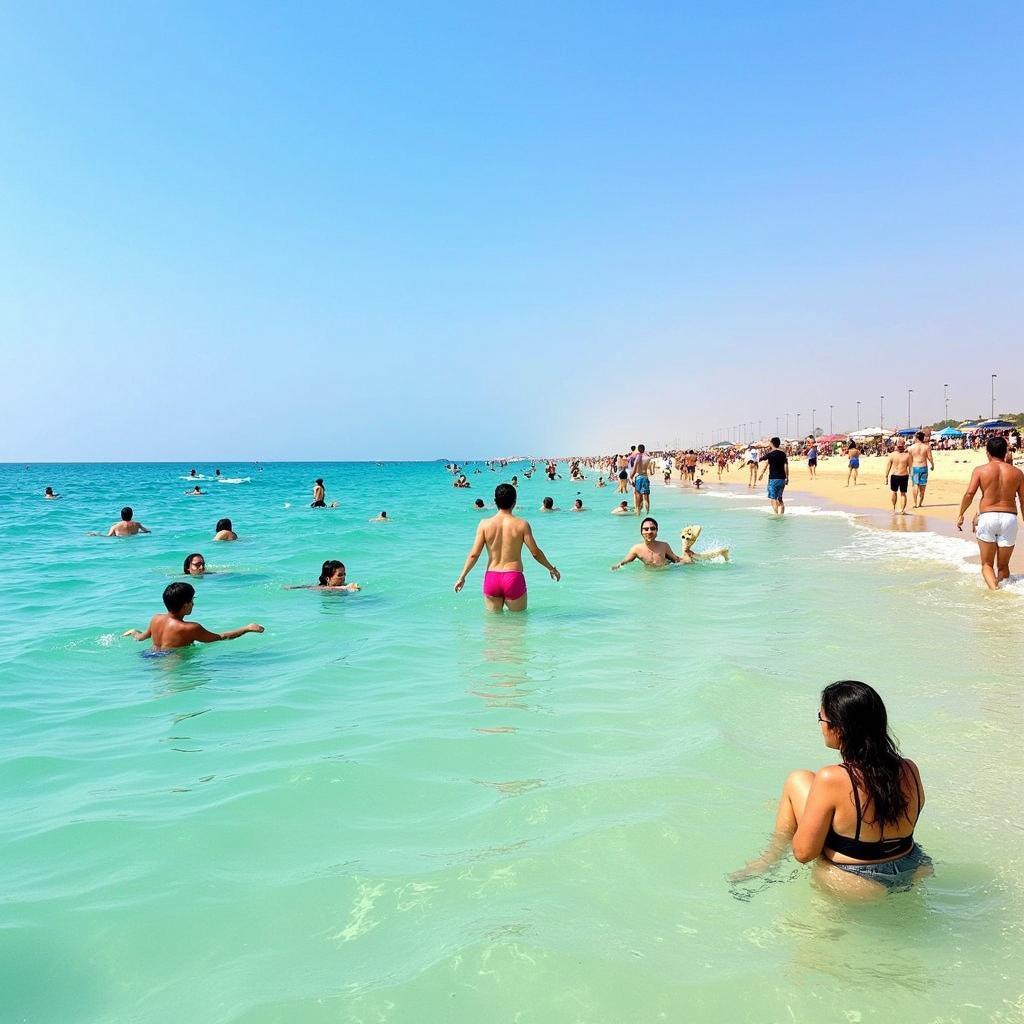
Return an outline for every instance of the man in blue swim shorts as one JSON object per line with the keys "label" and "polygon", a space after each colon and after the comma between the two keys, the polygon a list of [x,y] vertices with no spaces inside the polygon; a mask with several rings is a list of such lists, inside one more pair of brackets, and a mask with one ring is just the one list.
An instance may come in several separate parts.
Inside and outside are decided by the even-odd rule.
{"label": "man in blue swim shorts", "polygon": [[631,479],[634,490],[634,510],[637,515],[650,511],[650,484],[649,475],[652,458],[646,454],[645,445],[639,444],[637,448],[636,457],[632,463],[631,470]]}
{"label": "man in blue swim shorts", "polygon": [[761,461],[764,465],[758,480],[764,477],[765,471],[769,475],[767,493],[773,513],[779,516],[784,515],[785,509],[783,493],[789,479],[788,458],[785,452],[781,450],[781,439],[774,436],[771,440],[771,448]]}
{"label": "man in blue swim shorts", "polygon": [[911,479],[914,508],[918,508],[923,506],[928,477],[929,466],[934,471],[934,459],[930,445],[926,440],[924,432],[919,430],[915,435],[915,442],[909,449],[912,459]]}

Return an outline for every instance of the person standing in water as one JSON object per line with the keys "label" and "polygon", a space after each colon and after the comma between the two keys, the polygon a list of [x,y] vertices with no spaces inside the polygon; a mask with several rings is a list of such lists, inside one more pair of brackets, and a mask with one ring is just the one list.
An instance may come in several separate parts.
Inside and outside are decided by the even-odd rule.
{"label": "person standing in water", "polygon": [[231,518],[223,518],[218,520],[215,529],[215,534],[212,539],[215,541],[237,541],[238,537],[233,528]]}
{"label": "person standing in water", "polygon": [[196,642],[209,643],[235,639],[249,632],[264,633],[264,626],[252,622],[244,627],[222,633],[211,632],[198,623],[184,621],[185,617],[193,611],[195,591],[191,584],[182,582],[168,584],[163,593],[163,599],[167,612],[154,615],[146,631],[128,630],[122,635],[141,641],[152,638],[153,650],[166,650],[186,647]]}
{"label": "person standing in water", "polygon": [[124,537],[133,536],[142,533],[147,534],[151,533],[145,526],[133,519],[133,508],[127,506],[121,509],[121,519],[110,527],[107,537]]}
{"label": "person standing in water", "polygon": [[631,480],[634,490],[635,511],[638,516],[643,511],[650,512],[650,481],[649,477],[652,458],[647,455],[644,444],[639,444],[631,467]]}
{"label": "person standing in water", "polygon": [[846,486],[850,486],[851,482],[856,487],[859,470],[861,451],[856,443],[851,441],[847,451],[848,459],[848,476]]}
{"label": "person standing in water", "polygon": [[560,581],[560,571],[550,563],[535,541],[530,523],[516,516],[513,511],[517,500],[516,490],[509,484],[499,484],[493,496],[498,512],[479,523],[474,541],[462,571],[454,586],[456,594],[463,589],[467,576],[475,565],[485,546],[488,553],[488,564],[483,583],[483,599],[486,610],[498,612],[505,608],[512,612],[524,611],[527,606],[527,589],[522,560],[522,549],[525,544],[534,559],[546,569],[554,581]]}
{"label": "person standing in water", "polygon": [[962,530],[964,520],[977,492],[981,491],[980,511],[975,522],[975,531],[981,558],[981,571],[986,584],[990,590],[996,590],[1000,581],[1010,578],[1009,565],[1015,545],[1018,529],[1018,509],[1024,516],[1024,473],[1006,461],[1007,443],[1004,437],[993,437],[986,442],[987,464],[974,469],[968,488],[963,497],[957,522],[958,529]]}
{"label": "person standing in water", "polygon": [[760,473],[759,480],[763,478],[767,471],[768,477],[767,494],[774,514],[781,516],[786,512],[783,497],[784,490],[789,480],[789,471],[788,458],[785,452],[781,450],[781,438],[772,436],[771,441],[772,446],[763,459],[764,467]]}
{"label": "person standing in water", "polygon": [[322,478],[317,478],[314,484],[313,495],[313,499],[310,507],[317,508],[321,508],[326,507],[324,482]]}
{"label": "person standing in water", "polygon": [[911,480],[914,503],[913,508],[923,507],[928,478],[929,468],[934,471],[934,458],[930,444],[927,442],[923,431],[918,431],[915,435],[915,443],[908,449],[912,458]]}

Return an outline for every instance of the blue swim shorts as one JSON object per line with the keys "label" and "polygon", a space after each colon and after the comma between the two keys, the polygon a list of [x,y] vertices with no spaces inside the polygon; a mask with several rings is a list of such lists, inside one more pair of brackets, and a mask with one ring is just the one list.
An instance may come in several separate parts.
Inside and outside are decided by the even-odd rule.
{"label": "blue swim shorts", "polygon": [[912,467],[912,484],[919,486],[926,486],[928,481],[928,467]]}
{"label": "blue swim shorts", "polygon": [[634,479],[633,484],[635,493],[641,495],[650,495],[650,482],[648,477],[644,475],[637,475]]}
{"label": "blue swim shorts", "polygon": [[785,478],[770,478],[767,485],[767,495],[770,500],[782,500],[783,494],[786,484]]}

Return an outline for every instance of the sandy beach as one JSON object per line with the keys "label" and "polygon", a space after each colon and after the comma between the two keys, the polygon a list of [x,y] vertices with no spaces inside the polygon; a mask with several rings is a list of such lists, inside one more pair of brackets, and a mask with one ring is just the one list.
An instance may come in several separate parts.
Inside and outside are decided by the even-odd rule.
{"label": "sandy beach", "polygon": [[[785,497],[792,502],[811,500],[826,506],[864,515],[866,521],[879,528],[902,532],[934,531],[941,534],[973,540],[969,513],[963,532],[958,531],[956,525],[960,504],[974,468],[986,462],[985,450],[935,451],[935,470],[930,472],[924,507],[912,509],[912,494],[908,493],[908,507],[905,515],[892,514],[891,492],[885,480],[886,457],[862,455],[857,484],[847,486],[847,461],[845,457],[834,456],[819,460],[816,478],[811,478],[804,457],[790,457],[790,482]],[[746,485],[746,467],[734,463],[730,471],[723,473],[722,483],[733,487]],[[1017,549],[1011,562],[1014,572],[1024,572],[1024,555]],[[704,477],[710,486],[717,486],[716,472],[710,468]],[[756,487],[764,490],[765,484],[762,480]],[[977,510],[977,497],[972,509]]]}

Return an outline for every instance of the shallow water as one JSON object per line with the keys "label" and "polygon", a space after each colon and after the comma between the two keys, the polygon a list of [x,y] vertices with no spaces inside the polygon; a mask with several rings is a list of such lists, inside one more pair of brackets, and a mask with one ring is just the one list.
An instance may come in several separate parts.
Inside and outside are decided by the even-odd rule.
{"label": "shallow water", "polygon": [[[479,565],[461,596],[451,590],[496,473],[472,476],[473,490],[453,490],[441,464],[220,466],[238,485],[202,481],[208,497],[183,497],[188,465],[0,467],[0,534],[4,627],[0,635],[0,844],[5,879],[0,974],[6,1020],[90,1022],[565,1021],[1007,1021],[1022,1020],[1021,668],[1020,597],[985,592],[975,569],[959,572],[970,545],[929,534],[891,536],[805,506],[778,522],[756,500],[654,486],[653,505],[667,540],[689,521],[705,526],[698,548],[729,544],[735,561],[653,572],[634,566],[608,571],[638,537],[636,520],[609,516],[615,492],[536,476],[521,485],[521,506],[563,582],[528,564],[531,610],[525,617],[484,615]],[[785,772],[828,762],[815,719],[821,685],[839,677],[865,678],[882,692],[903,749],[920,763],[929,799],[916,836],[936,862],[936,876],[915,890],[867,905],[844,906],[809,885],[809,870],[790,860],[765,879],[730,887],[724,876],[761,849]],[[195,618],[218,631],[260,620],[267,633],[154,659],[120,633],[145,624],[189,551],[201,551],[217,574],[198,581]],[[341,557],[362,593],[337,595],[281,588],[315,581],[321,560]],[[108,527],[126,501],[154,534],[122,541],[85,535]],[[309,510],[312,477],[323,476],[340,510]],[[592,512],[537,514],[544,493],[567,509],[578,489]],[[211,544],[215,520],[232,517],[240,542]],[[39,500],[46,483],[65,495],[59,503]],[[367,523],[384,507],[394,523]]]}

